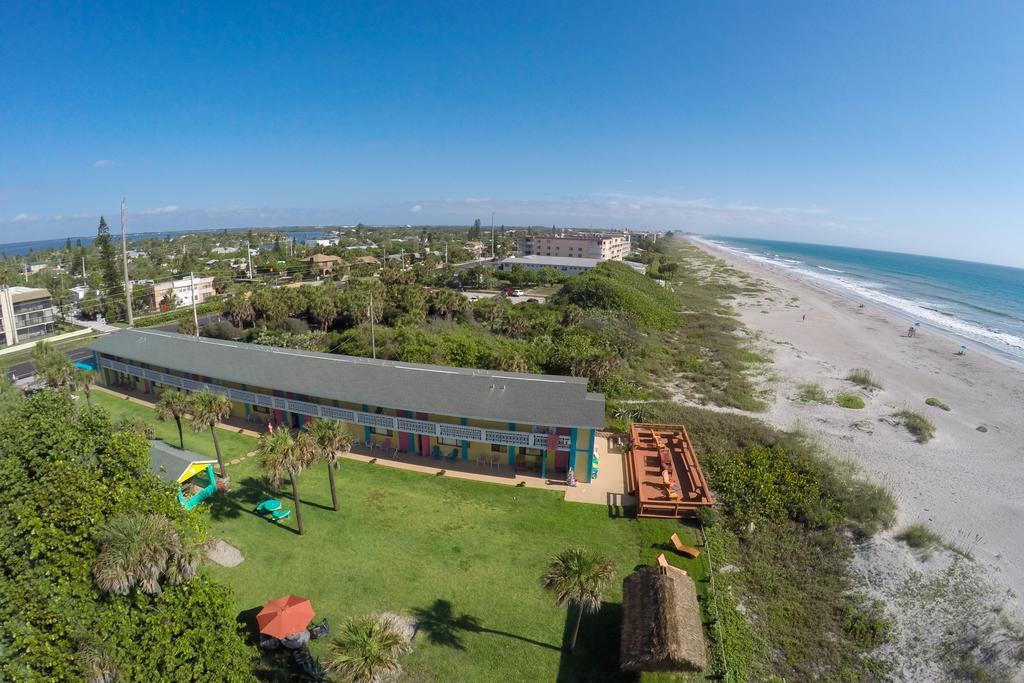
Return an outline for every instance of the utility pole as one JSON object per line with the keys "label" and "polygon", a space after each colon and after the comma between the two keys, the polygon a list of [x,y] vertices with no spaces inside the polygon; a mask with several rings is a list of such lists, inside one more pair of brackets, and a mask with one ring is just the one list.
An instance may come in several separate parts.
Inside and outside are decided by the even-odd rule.
{"label": "utility pole", "polygon": [[445,244],[444,261],[445,265],[448,265],[448,243],[446,240]]}
{"label": "utility pole", "polygon": [[371,331],[371,335],[372,355],[373,359],[376,359],[375,342],[375,332],[373,306],[372,289],[369,294],[369,300],[368,313],[370,321]]}
{"label": "utility pole", "polygon": [[131,285],[128,274],[128,261],[126,245],[126,223],[125,218],[126,198],[123,198],[121,206],[121,233],[123,265],[125,288],[127,319],[129,327],[134,325],[131,295]]}
{"label": "utility pole", "polygon": [[248,264],[248,277],[251,283],[253,277],[252,268],[251,251],[250,244],[248,240],[246,243],[246,249]]}
{"label": "utility pole", "polygon": [[493,262],[495,255],[495,244],[494,221],[494,212],[491,212],[491,258]]}
{"label": "utility pole", "polygon": [[85,257],[83,256],[81,257],[82,265],[82,272],[83,281],[84,283],[87,279],[86,266],[85,261]]}
{"label": "utility pole", "polygon": [[195,287],[194,276],[194,272],[190,272],[191,295],[195,335],[197,338],[199,335],[198,321],[196,301],[197,297],[197,293]]}

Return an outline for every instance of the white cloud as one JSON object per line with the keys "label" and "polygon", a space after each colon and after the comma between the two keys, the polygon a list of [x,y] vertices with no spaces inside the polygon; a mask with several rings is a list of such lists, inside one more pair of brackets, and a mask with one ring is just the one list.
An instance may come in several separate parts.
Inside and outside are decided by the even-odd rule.
{"label": "white cloud", "polygon": [[26,213],[18,213],[12,220],[12,222],[19,223],[24,223],[36,221],[38,217],[34,215]]}
{"label": "white cloud", "polygon": [[410,208],[410,212],[416,213],[421,212],[423,208],[420,204],[416,204]]}
{"label": "white cloud", "polygon": [[104,168],[110,166],[114,164],[114,160],[103,159],[99,159],[94,162],[93,167],[96,168]]}
{"label": "white cloud", "polygon": [[140,213],[147,215],[156,215],[176,213],[181,209],[176,205],[169,205],[167,206],[144,210]]}

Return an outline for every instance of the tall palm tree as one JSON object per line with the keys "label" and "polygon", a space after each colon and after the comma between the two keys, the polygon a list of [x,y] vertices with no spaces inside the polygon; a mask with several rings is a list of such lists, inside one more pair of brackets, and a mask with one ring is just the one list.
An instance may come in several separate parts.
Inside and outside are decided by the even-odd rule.
{"label": "tall palm tree", "polygon": [[614,577],[616,572],[614,564],[610,561],[581,548],[569,548],[561,552],[550,561],[547,571],[541,576],[541,586],[554,594],[556,606],[568,605],[577,607],[577,614],[567,651],[572,652],[575,647],[583,612],[594,613],[600,608],[603,593]]}
{"label": "tall palm tree", "polygon": [[280,489],[286,477],[290,480],[295,508],[297,527],[300,535],[304,534],[297,480],[300,473],[307,467],[314,452],[313,446],[307,434],[300,434],[299,438],[295,439],[287,429],[278,429],[271,432],[266,432],[261,435],[257,448],[263,470],[267,479],[273,488]]}
{"label": "tall palm tree", "polygon": [[342,455],[350,450],[353,438],[351,433],[345,425],[338,421],[327,419],[320,419],[307,424],[305,428],[318,450],[318,457],[326,462],[327,466],[333,507],[335,511],[340,510],[337,497],[335,482],[335,473]]}
{"label": "tall palm tree", "polygon": [[232,405],[230,400],[227,396],[210,392],[206,390],[193,394],[191,398],[191,424],[194,431],[198,432],[209,429],[213,438],[220,476],[225,477],[225,469],[217,435],[217,425],[225,418],[230,415]]}
{"label": "tall palm tree", "polygon": [[38,341],[31,353],[31,361],[35,371],[46,386],[67,394],[73,393],[76,387],[75,369],[70,360],[65,354],[57,350],[45,341]]}
{"label": "tall palm tree", "polygon": [[329,649],[325,665],[328,672],[337,674],[347,683],[379,683],[397,678],[402,672],[399,657],[409,650],[408,642],[393,618],[386,616],[367,615],[348,619],[342,624]]}
{"label": "tall palm tree", "polygon": [[158,401],[155,406],[154,411],[156,419],[163,421],[173,419],[176,423],[179,434],[180,447],[184,449],[182,422],[182,417],[188,414],[191,407],[191,400],[187,392],[171,388],[165,388],[161,393]]}
{"label": "tall palm tree", "polygon": [[169,519],[163,515],[149,514],[132,514],[112,518],[106,523],[97,536],[99,551],[92,567],[93,577],[98,588],[104,592],[126,595],[136,588],[147,594],[158,595],[162,592],[161,579],[172,585],[183,583],[194,576],[198,562],[198,546],[184,544]]}

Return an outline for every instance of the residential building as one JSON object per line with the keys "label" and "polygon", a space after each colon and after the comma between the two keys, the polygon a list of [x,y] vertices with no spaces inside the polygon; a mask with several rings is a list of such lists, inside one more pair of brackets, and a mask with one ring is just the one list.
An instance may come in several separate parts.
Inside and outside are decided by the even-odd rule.
{"label": "residential building", "polygon": [[630,253],[630,238],[628,233],[562,233],[558,234],[546,234],[520,235],[517,244],[519,256],[537,255],[544,256],[587,258],[601,260],[621,260]]}
{"label": "residential building", "polygon": [[487,250],[489,248],[483,242],[477,241],[467,241],[464,246],[473,253],[475,258],[481,258]]}
{"label": "residential building", "polygon": [[324,275],[333,272],[334,267],[343,260],[339,256],[320,254],[314,254],[304,261],[310,264],[311,270],[318,275]]}
{"label": "residential building", "polygon": [[240,250],[240,246],[218,246],[211,249],[209,253],[219,255],[234,254]]}
{"label": "residential building", "polygon": [[90,288],[86,286],[76,286],[70,288],[69,292],[70,291],[74,297],[75,302],[83,301],[90,292]]}
{"label": "residential building", "polygon": [[305,240],[304,245],[307,247],[327,247],[339,245],[340,238],[318,238],[316,239],[309,239]]}
{"label": "residential building", "polygon": [[444,468],[448,462],[474,463],[504,475],[563,476],[571,470],[579,482],[589,482],[596,471],[595,441],[604,424],[604,395],[587,392],[587,378],[541,375],[417,364],[284,349],[148,330],[118,330],[96,341],[92,348],[100,383],[155,396],[163,386],[193,391],[207,390],[228,396],[232,403],[231,419],[252,425],[300,428],[311,419],[334,419],[350,424],[359,446],[372,444],[386,453],[399,451],[422,458],[422,464]]}
{"label": "residential building", "polygon": [[55,311],[49,290],[17,286],[0,289],[0,343],[9,346],[47,335],[53,333],[55,327],[54,316]]}
{"label": "residential building", "polygon": [[193,286],[193,278],[187,278],[153,284],[153,306],[161,306],[164,299],[169,292],[173,292],[176,300],[176,305],[182,306],[184,305],[191,306],[194,298],[196,304],[201,304],[215,294],[214,284],[214,278],[210,276],[194,277],[194,290]]}
{"label": "residential building", "polygon": [[[602,261],[594,258],[559,257],[551,256],[529,255],[530,256],[510,257],[501,260],[496,263],[496,269],[500,271],[509,271],[518,266],[530,271],[536,271],[546,267],[558,270],[561,274],[569,276],[581,274],[594,268]],[[644,264],[627,261],[621,262],[641,272],[645,272],[646,268]]]}

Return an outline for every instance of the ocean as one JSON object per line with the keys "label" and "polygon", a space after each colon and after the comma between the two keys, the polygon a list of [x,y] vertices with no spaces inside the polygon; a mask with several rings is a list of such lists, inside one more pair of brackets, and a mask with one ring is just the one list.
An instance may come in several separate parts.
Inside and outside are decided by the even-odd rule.
{"label": "ocean", "polygon": [[909,254],[812,244],[716,236],[705,238],[721,247],[785,269],[835,291],[882,306],[905,317],[911,323],[917,322],[957,335],[968,347],[972,343],[990,348],[1005,357],[1024,363],[1024,269]]}

